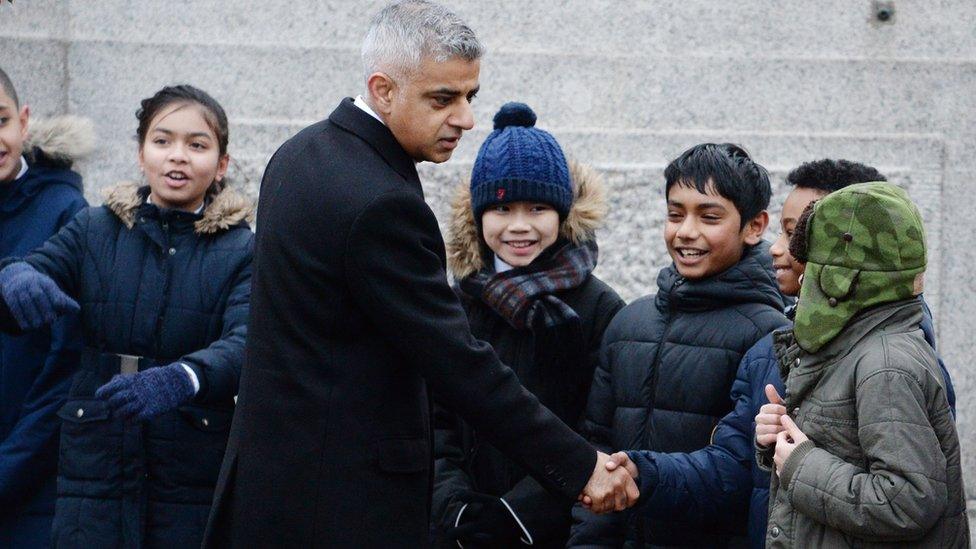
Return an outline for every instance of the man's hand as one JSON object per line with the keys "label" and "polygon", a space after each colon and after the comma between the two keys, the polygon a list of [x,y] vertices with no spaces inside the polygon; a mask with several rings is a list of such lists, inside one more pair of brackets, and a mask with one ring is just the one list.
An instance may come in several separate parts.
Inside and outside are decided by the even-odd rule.
{"label": "man's hand", "polygon": [[782,469],[787,459],[798,445],[809,438],[798,428],[794,422],[788,415],[784,414],[781,418],[783,430],[778,433],[777,437],[774,458],[774,462],[777,474],[781,474]]}
{"label": "man's hand", "polygon": [[764,447],[769,447],[777,444],[777,435],[785,430],[781,422],[781,417],[786,415],[785,403],[772,384],[765,385],[765,392],[769,402],[761,407],[759,412],[755,418],[756,426],[756,441],[759,446]]}
{"label": "man's hand", "polygon": [[610,460],[606,464],[606,469],[609,471],[613,471],[620,467],[624,467],[631,476],[636,479],[639,475],[639,472],[636,466],[625,452],[616,452],[610,456]]}
{"label": "man's hand", "polygon": [[583,505],[593,512],[599,514],[615,511],[622,511],[636,504],[639,497],[639,492],[633,477],[626,467],[621,468],[613,467],[617,470],[609,471],[608,463],[612,460],[610,456],[602,452],[598,452],[597,461],[590,479],[584,488],[580,498]]}

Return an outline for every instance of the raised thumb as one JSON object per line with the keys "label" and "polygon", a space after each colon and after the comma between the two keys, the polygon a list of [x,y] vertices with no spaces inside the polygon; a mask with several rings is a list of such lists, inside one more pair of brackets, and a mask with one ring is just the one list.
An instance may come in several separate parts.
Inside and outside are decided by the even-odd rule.
{"label": "raised thumb", "polygon": [[774,385],[768,383],[765,387],[765,393],[770,404],[786,404],[780,396]]}

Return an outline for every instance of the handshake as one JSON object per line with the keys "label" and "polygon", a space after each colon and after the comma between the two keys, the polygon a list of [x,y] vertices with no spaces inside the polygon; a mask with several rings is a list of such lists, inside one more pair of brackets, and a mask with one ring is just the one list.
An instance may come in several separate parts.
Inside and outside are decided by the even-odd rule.
{"label": "handshake", "polygon": [[584,507],[595,513],[600,514],[616,511],[622,511],[636,504],[640,495],[635,480],[638,476],[638,469],[624,452],[619,452],[609,455],[602,452],[598,452],[597,462],[592,475],[578,498]]}

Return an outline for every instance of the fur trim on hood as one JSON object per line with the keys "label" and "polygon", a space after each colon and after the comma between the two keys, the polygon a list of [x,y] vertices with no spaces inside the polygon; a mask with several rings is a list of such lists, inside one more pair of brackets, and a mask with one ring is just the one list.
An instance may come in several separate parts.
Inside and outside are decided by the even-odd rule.
{"label": "fur trim on hood", "polygon": [[54,160],[69,163],[84,157],[91,153],[95,144],[95,138],[94,125],[90,119],[72,115],[66,115],[45,119],[31,120],[28,127],[28,134],[24,147],[25,152],[37,147],[48,157]]}
{"label": "fur trim on hood", "polygon": [[[607,212],[606,189],[602,178],[590,167],[575,161],[570,161],[569,165],[574,194],[574,200],[568,215],[560,226],[560,235],[578,244],[592,240],[595,236],[595,231],[601,224]],[[478,226],[473,215],[469,182],[465,180],[457,189],[452,205],[446,248],[449,268],[455,279],[462,279],[482,269],[487,248],[478,232]]]}
{"label": "fur trim on hood", "polygon": [[[215,234],[245,222],[251,222],[253,218],[254,208],[251,200],[229,187],[226,187],[210,199],[202,214],[202,218],[194,223],[196,234]],[[139,192],[140,186],[132,182],[122,182],[103,191],[106,206],[129,228],[133,227],[138,209],[146,200]]]}

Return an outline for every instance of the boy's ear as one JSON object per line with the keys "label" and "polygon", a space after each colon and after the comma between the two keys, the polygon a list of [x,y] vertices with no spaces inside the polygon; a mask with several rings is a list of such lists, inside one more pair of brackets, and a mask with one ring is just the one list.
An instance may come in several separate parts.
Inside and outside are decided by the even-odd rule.
{"label": "boy's ear", "polygon": [[769,215],[767,211],[763,210],[746,223],[742,230],[743,232],[743,241],[749,245],[755,245],[760,242],[769,222]]}
{"label": "boy's ear", "polygon": [[390,114],[393,95],[396,91],[396,84],[388,74],[381,72],[375,72],[368,77],[367,84],[367,88],[371,105],[380,115],[387,116]]}

